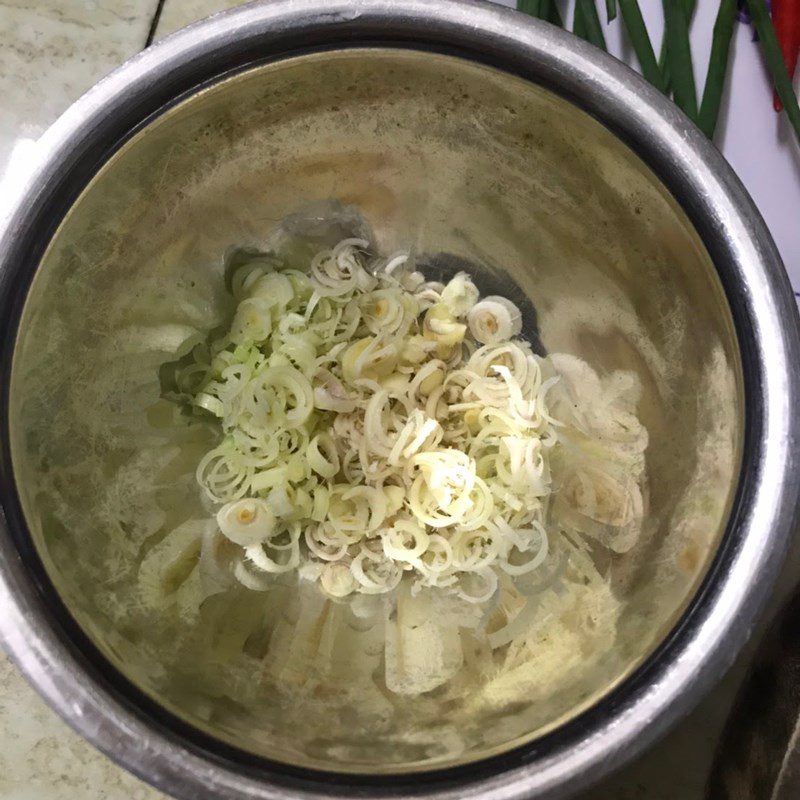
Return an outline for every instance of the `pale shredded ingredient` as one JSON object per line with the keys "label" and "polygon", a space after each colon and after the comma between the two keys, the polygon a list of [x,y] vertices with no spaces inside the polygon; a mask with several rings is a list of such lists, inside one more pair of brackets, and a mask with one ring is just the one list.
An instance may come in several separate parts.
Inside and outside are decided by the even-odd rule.
{"label": "pale shredded ingredient", "polygon": [[[257,258],[239,268],[231,280],[237,306],[229,332],[198,353],[180,375],[194,406],[217,418],[224,439],[199,462],[196,478],[214,505],[219,532],[238,549],[230,570],[239,582],[255,590],[269,588],[270,576],[296,569],[331,598],[392,593],[404,579],[413,595],[430,586],[477,605],[494,597],[503,578],[518,579],[541,568],[561,531],[547,520],[555,506],[574,532],[606,538],[605,545],[616,550],[630,547],[643,514],[639,464],[628,464],[623,475],[603,469],[602,444],[595,444],[595,459],[568,471],[553,506],[552,456],[566,460],[576,437],[587,436],[586,426],[573,427],[575,412],[568,402],[562,419],[549,406],[549,395],[560,381],[551,359],[539,357],[521,338],[521,312],[507,297],[481,297],[469,275],[460,272],[446,284],[427,281],[404,252],[382,260],[368,256],[368,241],[352,237],[314,255],[307,273],[283,267],[277,259]],[[598,404],[595,412],[606,424],[643,430],[631,413],[629,419]],[[589,368],[583,383],[600,380]]]}

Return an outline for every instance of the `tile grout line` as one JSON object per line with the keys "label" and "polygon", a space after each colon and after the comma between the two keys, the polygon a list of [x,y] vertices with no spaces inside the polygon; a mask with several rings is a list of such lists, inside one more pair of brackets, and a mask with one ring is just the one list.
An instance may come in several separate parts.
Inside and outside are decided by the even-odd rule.
{"label": "tile grout line", "polygon": [[153,42],[155,35],[162,13],[164,5],[166,0],[158,0],[157,6],[154,13],[147,36],[144,48],[149,47]]}

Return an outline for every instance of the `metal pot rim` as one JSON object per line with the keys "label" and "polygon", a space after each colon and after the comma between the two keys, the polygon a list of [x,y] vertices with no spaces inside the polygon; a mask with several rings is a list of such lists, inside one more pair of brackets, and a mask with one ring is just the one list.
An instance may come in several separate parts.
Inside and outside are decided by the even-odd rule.
{"label": "metal pot rim", "polygon": [[800,329],[794,299],[772,238],[748,195],[721,155],[672,103],[625,66],[555,27],[476,0],[281,0],[227,11],[175,34],[130,60],[74,104],[40,140],[38,163],[0,232],[1,425],[7,431],[10,368],[19,313],[38,258],[35,241],[47,242],[52,229],[97,168],[132,131],[184,93],[265,58],[284,58],[315,47],[337,48],[380,44],[454,53],[534,80],[591,113],[632,147],[680,201],[712,255],[731,306],[745,368],[747,431],[742,479],[722,547],[699,593],[675,630],[643,666],[594,707],[550,735],[501,756],[453,769],[380,779],[305,772],[260,760],[227,762],[225,747],[212,752],[187,740],[167,722],[144,715],[91,666],[55,622],[52,602],[27,565],[34,558],[16,497],[7,435],[1,435],[0,486],[4,514],[0,540],[0,632],[12,657],[49,704],[80,733],[118,763],[158,787],[179,797],[221,796],[242,798],[409,797],[419,794],[441,799],[549,797],[582,789],[643,750],[692,707],[706,688],[728,667],[747,638],[781,565],[798,507],[800,420],[791,415],[800,400]]}

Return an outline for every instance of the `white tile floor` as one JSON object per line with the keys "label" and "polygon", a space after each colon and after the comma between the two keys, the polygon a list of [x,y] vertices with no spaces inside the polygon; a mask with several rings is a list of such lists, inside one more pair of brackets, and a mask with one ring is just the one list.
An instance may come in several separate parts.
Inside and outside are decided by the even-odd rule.
{"label": "white tile floor", "polygon": [[[4,112],[0,115],[0,202],[12,190],[26,153],[47,125],[91,84],[146,44],[158,0],[0,0],[0,95]],[[41,701],[0,653],[0,800],[152,800],[162,796],[119,769],[69,730]],[[769,91],[747,28],[738,29],[732,87],[726,105],[727,124],[719,137],[723,150],[753,194],[774,233],[796,287],[800,290],[800,149],[769,111]],[[710,757],[744,666],[740,665],[686,722],[651,752],[582,800],[700,800]],[[240,4],[241,0],[166,0],[154,32],[155,40],[208,13]],[[695,52],[706,53],[714,3],[710,0],[699,0]],[[630,61],[631,57],[612,32],[608,38],[612,50]],[[641,4],[655,21],[660,3]]]}
{"label": "white tile floor", "polygon": [[0,58],[0,94],[3,110],[0,120],[0,174],[8,163],[15,148],[17,158],[27,142],[37,138],[71,102],[93,85],[101,76],[141,49],[146,41],[158,0],[0,0],[0,40],[2,47]]}

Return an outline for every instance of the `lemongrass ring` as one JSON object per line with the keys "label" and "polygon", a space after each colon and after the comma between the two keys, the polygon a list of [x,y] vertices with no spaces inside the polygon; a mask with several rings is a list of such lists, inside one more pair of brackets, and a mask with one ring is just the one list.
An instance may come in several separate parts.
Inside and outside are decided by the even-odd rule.
{"label": "lemongrass ring", "polygon": [[322,541],[318,535],[319,529],[310,527],[305,530],[304,539],[309,551],[319,558],[332,562],[339,561],[346,556],[349,543],[345,541],[335,545]]}
{"label": "lemongrass ring", "polygon": [[467,274],[462,272],[451,279],[441,292],[441,300],[451,311],[457,317],[464,317],[479,299],[479,291]]}
{"label": "lemongrass ring", "polygon": [[255,498],[246,498],[228,503],[217,512],[216,519],[222,533],[231,541],[244,547],[261,543],[271,535],[275,527],[275,516],[267,503],[263,500]]}
{"label": "lemongrass ring", "polygon": [[478,578],[484,582],[480,592],[473,594],[465,591],[460,587],[457,592],[459,597],[468,602],[476,604],[482,604],[488,601],[496,593],[498,586],[498,575],[492,570],[488,568],[474,572],[465,573],[465,578],[470,579]]}
{"label": "lemongrass ring", "polygon": [[413,563],[417,559],[428,549],[429,537],[424,528],[408,520],[402,520],[395,523],[382,537],[383,550],[387,557],[401,561]]}
{"label": "lemongrass ring", "polygon": [[521,333],[522,324],[521,315],[516,305],[506,298],[498,296],[490,296],[476,303],[468,312],[467,321],[471,333],[478,342],[490,344],[507,340]]}
{"label": "lemongrass ring", "polygon": [[307,448],[305,456],[311,469],[324,478],[332,479],[340,469],[340,462],[333,437],[328,433],[324,432],[311,439]]}
{"label": "lemongrass ring", "polygon": [[[500,568],[512,576],[516,576],[528,573],[536,569],[544,563],[549,551],[549,541],[546,531],[542,525],[534,521],[531,524],[531,528],[538,533],[540,542],[538,549],[535,550],[531,549],[532,557],[527,561],[520,564],[511,564],[507,557],[500,562]],[[519,545],[516,545],[518,552],[528,552],[522,550]]]}
{"label": "lemongrass ring", "polygon": [[290,550],[288,559],[284,563],[279,563],[266,554],[263,544],[252,545],[245,548],[245,552],[247,559],[251,562],[259,569],[265,572],[278,574],[288,572],[296,568],[300,562],[300,556],[298,544],[294,543]]}
{"label": "lemongrass ring", "polygon": [[341,563],[330,563],[323,568],[320,577],[320,584],[324,592],[334,598],[343,598],[355,591],[358,585],[348,565]]}
{"label": "lemongrass ring", "polygon": [[384,275],[391,275],[400,267],[407,263],[409,259],[409,253],[401,252],[389,258],[383,269]]}
{"label": "lemongrass ring", "polygon": [[234,576],[238,582],[246,588],[260,592],[267,591],[273,587],[274,581],[270,573],[258,572],[254,572],[247,564],[243,557],[235,562],[233,569]]}

